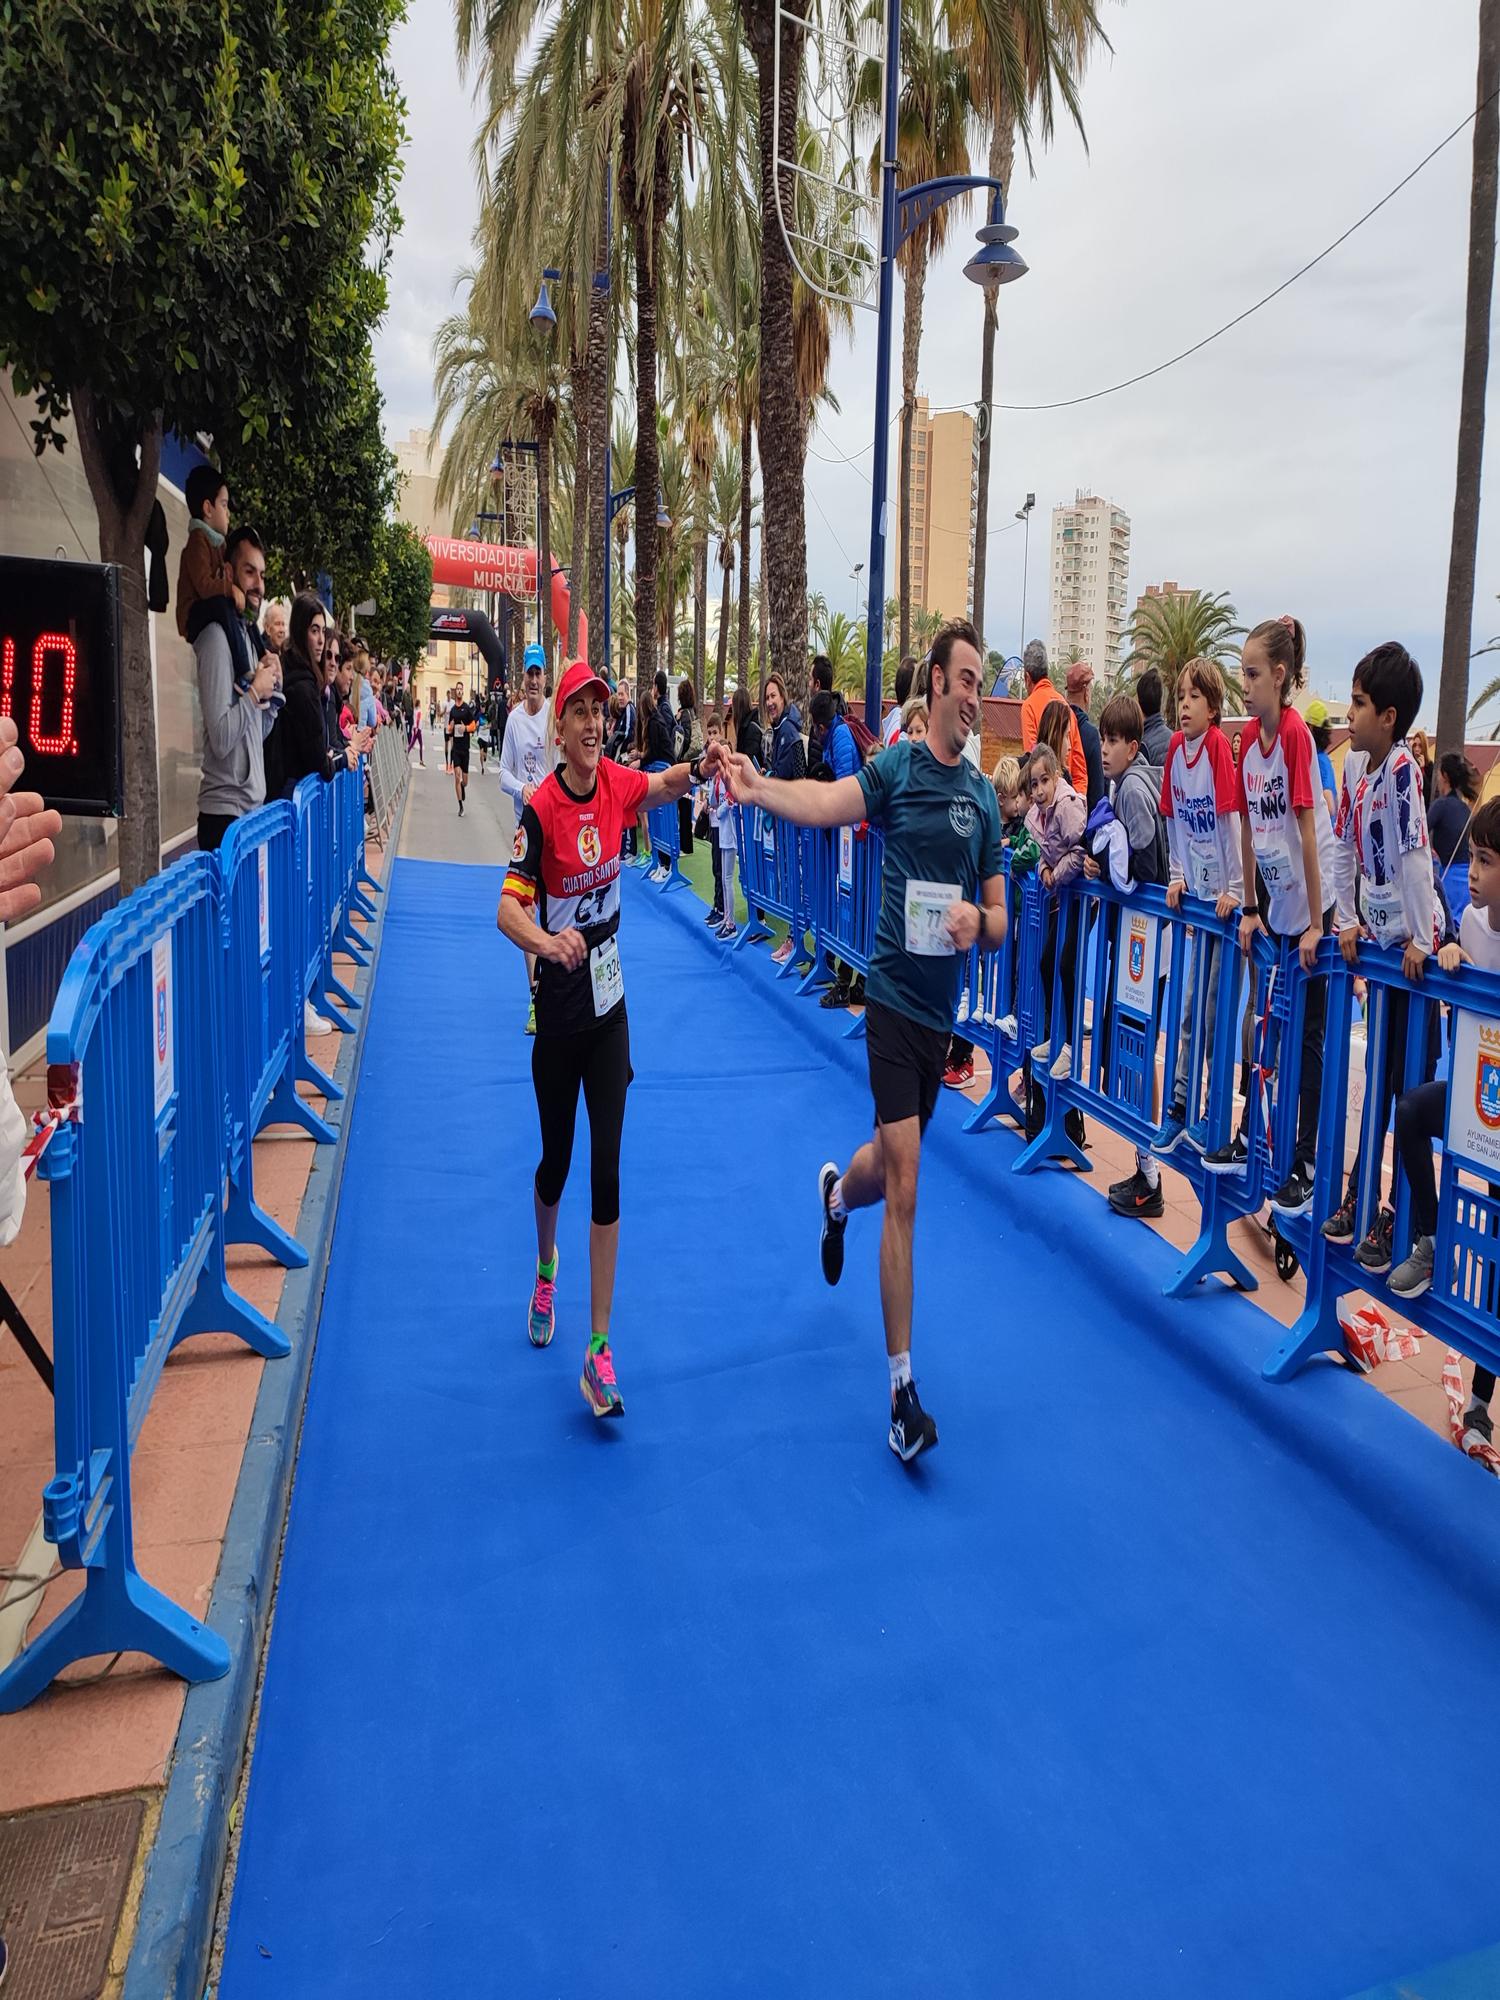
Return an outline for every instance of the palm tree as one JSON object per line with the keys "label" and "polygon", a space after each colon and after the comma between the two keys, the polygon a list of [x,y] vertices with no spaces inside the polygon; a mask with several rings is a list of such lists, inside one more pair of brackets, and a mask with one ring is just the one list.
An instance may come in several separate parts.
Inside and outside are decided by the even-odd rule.
{"label": "palm tree", "polygon": [[711,487],[711,529],[718,546],[718,557],[722,571],[722,587],[717,639],[714,701],[721,709],[725,699],[727,653],[730,620],[731,581],[740,548],[742,472],[740,450],[735,444],[722,444],[715,461]]}
{"label": "palm tree", "polygon": [[842,612],[833,612],[827,619],[821,634],[821,649],[832,663],[835,688],[847,694],[863,693],[865,669],[865,635],[862,627]]}
{"label": "palm tree", "polygon": [[1237,612],[1225,593],[1194,591],[1147,597],[1137,606],[1126,632],[1127,649],[1121,679],[1133,678],[1152,667],[1163,677],[1164,713],[1173,714],[1176,679],[1182,668],[1192,659],[1202,657],[1215,661],[1223,672],[1228,693],[1237,701],[1243,698],[1238,679],[1225,664],[1239,655],[1236,642],[1247,629],[1236,622]]}
{"label": "palm tree", "polygon": [[1464,359],[1460,400],[1456,478],[1437,723],[1438,754],[1463,747],[1480,504],[1491,308],[1496,248],[1497,155],[1500,150],[1500,0],[1479,0],[1478,109],[1474,125]]}
{"label": "palm tree", "polygon": [[[968,135],[974,100],[967,61],[949,39],[947,0],[906,0],[901,40],[902,84],[897,108],[900,176],[908,185],[938,177],[969,173]],[[897,257],[904,277],[899,495],[899,650],[908,652],[911,633],[911,555],[913,434],[926,273],[931,256],[942,249],[950,226],[965,203],[955,202],[940,207],[908,236]],[[877,135],[870,163],[870,182],[878,193],[882,178],[882,67],[873,59],[862,62],[855,97],[862,126],[874,125]],[[868,0],[861,19],[880,25],[885,20],[882,0]]]}
{"label": "palm tree", "polygon": [[[1467,720],[1472,722],[1483,709],[1500,696],[1500,676],[1489,682],[1474,700],[1468,709]],[[1472,657],[1477,659],[1500,652],[1500,635],[1489,641],[1487,645],[1477,650]],[[1491,731],[1490,741],[1500,741],[1500,722]]]}
{"label": "palm tree", "polygon": [[825,596],[820,591],[809,591],[807,598],[807,619],[809,632],[812,639],[821,649],[822,641],[828,618],[828,605]]}
{"label": "palm tree", "polygon": [[[1044,144],[1051,141],[1058,102],[1083,134],[1077,89],[1093,42],[1109,45],[1097,18],[1095,0],[948,0],[952,31],[973,75],[976,101],[989,132],[988,174],[1010,195],[1016,140],[1021,138],[1030,161],[1033,113]],[[993,436],[994,352],[998,320],[998,286],[984,291],[977,499],[971,617],[982,635],[985,615],[990,468]]]}

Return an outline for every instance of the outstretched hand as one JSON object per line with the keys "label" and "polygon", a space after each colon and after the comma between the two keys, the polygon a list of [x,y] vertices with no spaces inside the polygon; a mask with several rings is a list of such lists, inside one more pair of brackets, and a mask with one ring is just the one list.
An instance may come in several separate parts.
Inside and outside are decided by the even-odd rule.
{"label": "outstretched hand", "polygon": [[727,777],[731,754],[725,744],[717,740],[708,744],[702,754],[700,761],[700,775],[711,780],[715,775],[723,775]]}
{"label": "outstretched hand", "polygon": [[11,718],[0,718],[0,922],[12,922],[38,907],[42,894],[34,879],[55,859],[54,839],[61,831],[61,816],[54,810],[46,809],[39,793],[12,791],[24,768],[24,759],[17,746],[17,727]]}
{"label": "outstretched hand", "polygon": [[742,805],[755,802],[756,792],[761,780],[761,773],[749,757],[740,753],[730,753],[726,751],[724,755],[725,773],[735,802]]}

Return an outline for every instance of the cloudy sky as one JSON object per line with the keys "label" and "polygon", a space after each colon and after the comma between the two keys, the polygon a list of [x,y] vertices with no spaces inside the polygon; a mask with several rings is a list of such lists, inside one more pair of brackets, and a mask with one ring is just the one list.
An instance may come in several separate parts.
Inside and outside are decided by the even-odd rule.
{"label": "cloudy sky", "polygon": [[[1425,666],[1432,709],[1439,663],[1462,347],[1471,134],[1467,130],[1345,246],[1244,326],[1149,383],[1071,410],[997,414],[990,519],[1007,526],[1027,490],[1036,491],[1027,628],[1044,634],[1047,512],[1082,486],[1112,497],[1133,519],[1129,597],[1163,578],[1230,594],[1245,622],[1293,610],[1307,622],[1314,685],[1347,694],[1349,666],[1372,642],[1398,635]],[[1082,94],[1089,149],[1069,130],[1015,182],[1008,205],[1031,275],[1002,291],[995,396],[1022,405],[1089,393],[1157,363],[1233,316],[1323,248],[1417,163],[1473,106],[1477,9],[1471,0],[1429,0],[1417,39],[1409,6],[1390,0],[1265,0],[1253,10],[1204,7],[1201,0],[1137,0],[1103,9],[1114,52],[1093,64]],[[427,422],[431,412],[431,336],[468,254],[475,209],[471,105],[455,74],[449,0],[414,0],[394,51],[411,121],[389,316],[376,347],[392,437]],[[854,342],[836,348],[831,382],[843,408],[820,426],[808,470],[809,579],[837,607],[854,610],[853,563],[868,558],[874,328],[863,314]],[[936,406],[978,396],[981,302],[961,273],[973,239],[966,224],[929,280],[920,383]],[[990,541],[990,636],[1008,652],[1019,646],[1023,537],[1018,527]],[[1500,631],[1500,524],[1493,496],[1481,529],[1474,644]],[[1500,361],[1491,372],[1489,467],[1496,465]]]}

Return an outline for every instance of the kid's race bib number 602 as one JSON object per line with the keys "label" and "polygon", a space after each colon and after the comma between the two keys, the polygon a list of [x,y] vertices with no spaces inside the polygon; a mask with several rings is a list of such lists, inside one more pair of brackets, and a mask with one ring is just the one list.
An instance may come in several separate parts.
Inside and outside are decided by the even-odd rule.
{"label": "kid's race bib number 602", "polygon": [[954,955],[956,949],[945,923],[946,914],[960,899],[959,884],[926,882],[909,879],[906,886],[905,903],[906,948],[911,954],[925,956]]}
{"label": "kid's race bib number 602", "polygon": [[612,937],[590,950],[590,970],[595,1018],[605,1018],[623,999],[623,978],[616,939]]}

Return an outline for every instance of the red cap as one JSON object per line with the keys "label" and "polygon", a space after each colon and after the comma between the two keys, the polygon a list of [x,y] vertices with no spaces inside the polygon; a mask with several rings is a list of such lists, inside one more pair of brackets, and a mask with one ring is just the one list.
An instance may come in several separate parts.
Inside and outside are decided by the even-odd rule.
{"label": "red cap", "polygon": [[564,673],[554,696],[554,713],[560,716],[572,700],[582,693],[597,693],[601,700],[608,702],[611,691],[607,682],[591,668],[587,660],[579,659],[570,664]]}

